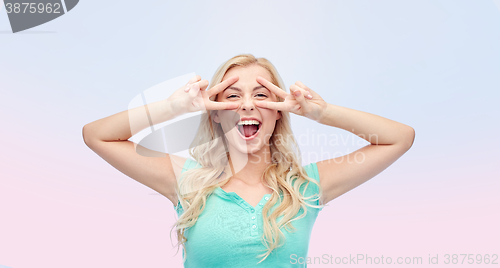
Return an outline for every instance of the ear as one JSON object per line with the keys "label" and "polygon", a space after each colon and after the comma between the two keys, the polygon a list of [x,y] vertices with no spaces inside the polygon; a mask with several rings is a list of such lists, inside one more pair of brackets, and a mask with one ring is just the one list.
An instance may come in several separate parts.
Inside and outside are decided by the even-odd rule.
{"label": "ear", "polygon": [[279,120],[281,117],[281,111],[278,111],[277,115],[276,120]]}
{"label": "ear", "polygon": [[217,123],[220,123],[220,119],[218,115],[218,111],[215,111],[213,115],[213,121]]}

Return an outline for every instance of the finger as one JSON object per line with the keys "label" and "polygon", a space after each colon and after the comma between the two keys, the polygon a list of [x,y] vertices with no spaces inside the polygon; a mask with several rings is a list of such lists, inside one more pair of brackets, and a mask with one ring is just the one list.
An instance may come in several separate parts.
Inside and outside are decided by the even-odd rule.
{"label": "finger", "polygon": [[300,87],[304,89],[304,90],[308,90],[309,88],[302,83],[301,81],[296,81],[295,84]]}
{"label": "finger", "polygon": [[308,99],[312,99],[313,98],[309,91],[306,90],[296,85],[292,85],[291,87],[290,85],[290,91],[293,93],[291,93],[297,100],[297,92],[301,92],[301,95]]}
{"label": "finger", "polygon": [[264,101],[255,101],[255,105],[258,107],[263,108],[276,110],[281,111],[288,111],[284,102],[280,102]]}
{"label": "finger", "polygon": [[301,81],[297,81],[295,84],[304,89],[308,91],[313,96],[315,96],[317,93],[308,87],[304,85]]}
{"label": "finger", "polygon": [[258,76],[256,80],[259,83],[281,98],[285,99],[289,94],[269,81],[264,78],[260,76]]}
{"label": "finger", "polygon": [[302,89],[297,86],[293,85],[291,85],[297,87],[294,89],[296,89],[293,94],[299,105],[303,108],[307,106],[308,104],[305,98],[304,94],[305,90]]}
{"label": "finger", "polygon": [[187,85],[192,84],[201,80],[201,76],[200,75],[196,75],[190,79],[187,84]]}
{"label": "finger", "polygon": [[198,84],[199,83],[196,83],[192,84],[188,92],[191,97],[193,98],[197,96],[199,92],[200,88]]}
{"label": "finger", "polygon": [[239,105],[238,103],[230,102],[219,102],[209,101],[206,105],[207,110],[231,110],[236,109],[240,106]]}
{"label": "finger", "polygon": [[210,97],[219,93],[231,85],[238,81],[239,77],[237,76],[233,76],[229,78],[216,85],[207,91],[208,95],[208,97]]}
{"label": "finger", "polygon": [[208,80],[202,80],[196,83],[199,85],[201,91],[203,91],[207,88],[209,84]]}
{"label": "finger", "polygon": [[308,99],[313,99],[313,95],[310,93],[312,90],[306,86],[300,81],[297,81],[295,84],[295,85],[304,90],[303,95]]}
{"label": "finger", "polygon": [[186,92],[187,92],[192,88],[194,84],[197,84],[199,89],[203,91],[204,90],[208,87],[209,83],[207,80],[203,80],[195,82],[188,84],[184,90]]}
{"label": "finger", "polygon": [[200,79],[201,81],[201,76],[197,75],[193,77],[187,82],[186,87],[184,89],[185,92],[188,92],[191,88],[192,84],[198,82]]}
{"label": "finger", "polygon": [[310,99],[309,100],[313,99],[313,97],[310,93],[309,91],[306,91],[302,89],[292,89],[292,86],[290,89],[291,93],[291,95],[295,96],[296,92],[295,94],[296,91],[301,91],[302,95],[304,95],[306,99]]}

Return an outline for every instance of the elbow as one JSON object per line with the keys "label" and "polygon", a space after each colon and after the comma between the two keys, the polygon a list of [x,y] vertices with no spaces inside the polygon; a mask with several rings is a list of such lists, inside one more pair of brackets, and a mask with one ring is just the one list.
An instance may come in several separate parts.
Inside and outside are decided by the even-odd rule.
{"label": "elbow", "polygon": [[415,130],[411,127],[408,126],[406,131],[404,133],[404,144],[408,151],[411,148],[414,142],[415,136]]}
{"label": "elbow", "polygon": [[82,129],[82,137],[85,144],[90,148],[91,146],[91,138],[89,134],[89,129],[88,125],[85,125]]}

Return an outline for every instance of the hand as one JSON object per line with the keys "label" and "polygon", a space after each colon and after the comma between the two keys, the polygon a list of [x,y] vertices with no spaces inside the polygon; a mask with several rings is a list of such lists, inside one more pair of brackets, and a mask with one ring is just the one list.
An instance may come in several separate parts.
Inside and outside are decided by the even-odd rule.
{"label": "hand", "polygon": [[258,76],[256,81],[284,100],[283,102],[257,101],[256,100],[255,105],[262,108],[272,109],[282,111],[291,112],[319,122],[323,112],[328,105],[318,94],[299,81],[290,87],[291,95],[269,81],[259,76]]}
{"label": "hand", "polygon": [[170,111],[177,116],[185,113],[209,110],[224,110],[237,109],[240,104],[229,102],[218,102],[210,100],[211,97],[217,94],[236,82],[239,78],[238,76],[234,76],[218,84],[207,91],[205,91],[209,84],[208,80],[201,80],[201,76],[197,75],[190,80],[187,84],[176,91],[167,99],[167,105],[169,105]]}

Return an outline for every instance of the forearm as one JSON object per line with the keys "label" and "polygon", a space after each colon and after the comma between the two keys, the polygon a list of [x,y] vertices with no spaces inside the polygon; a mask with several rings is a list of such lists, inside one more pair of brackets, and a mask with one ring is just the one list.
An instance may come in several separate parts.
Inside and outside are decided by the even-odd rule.
{"label": "forearm", "polygon": [[146,128],[159,123],[173,119],[176,115],[170,111],[168,102],[166,99],[161,101],[155,102],[142,106],[121,112],[98,120],[85,125],[83,129],[83,135],[86,142],[93,140],[106,141],[110,141],[127,140],[137,133]]}
{"label": "forearm", "polygon": [[413,142],[414,134],[413,128],[398,122],[376,115],[365,112],[352,109],[331,104],[328,104],[327,108],[323,113],[319,121],[319,123],[343,129],[348,131],[366,140],[372,144],[377,145],[405,144],[410,146]]}

